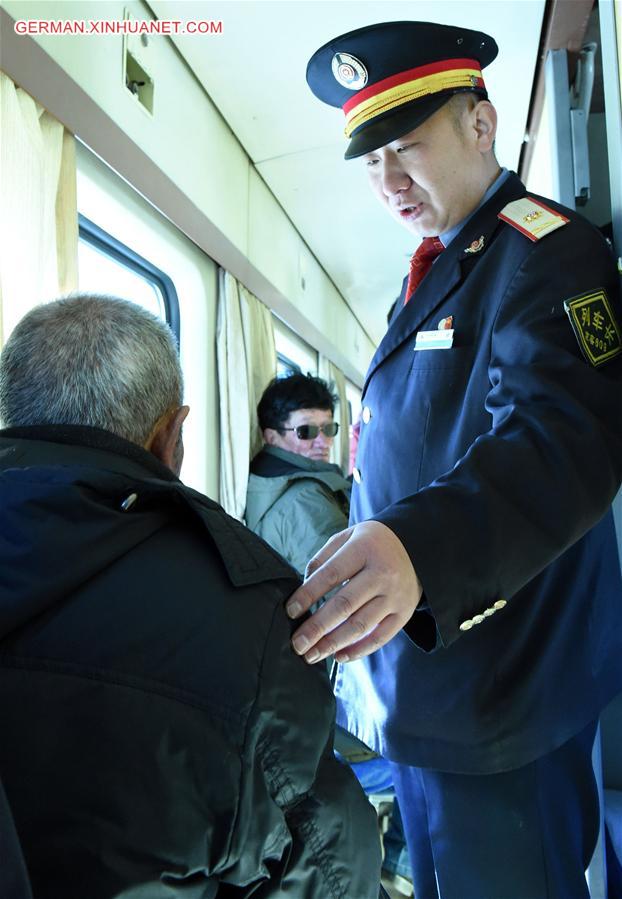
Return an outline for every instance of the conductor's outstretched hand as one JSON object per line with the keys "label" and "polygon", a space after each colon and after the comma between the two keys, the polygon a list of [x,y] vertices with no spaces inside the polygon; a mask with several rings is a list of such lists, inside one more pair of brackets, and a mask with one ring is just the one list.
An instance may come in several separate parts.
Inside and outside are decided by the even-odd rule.
{"label": "conductor's outstretched hand", "polygon": [[335,534],[307,564],[305,583],[289,598],[286,609],[291,618],[299,618],[318,600],[336,588],[336,592],[309,618],[295,632],[292,639],[293,649],[309,663],[315,663],[332,654],[338,662],[351,661],[368,655],[389,641],[412,616],[421,598],[422,588],[411,561],[401,541],[386,525],[375,521],[366,521]]}

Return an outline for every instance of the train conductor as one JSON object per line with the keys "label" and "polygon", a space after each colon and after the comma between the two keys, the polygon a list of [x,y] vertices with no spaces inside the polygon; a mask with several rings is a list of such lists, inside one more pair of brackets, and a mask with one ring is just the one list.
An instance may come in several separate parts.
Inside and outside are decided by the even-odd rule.
{"label": "train conductor", "polygon": [[496,110],[488,100],[482,71],[497,56],[497,45],[487,34],[419,21],[372,25],[330,40],[311,57],[306,77],[315,96],[345,112],[346,158],[362,160],[377,199],[413,236],[416,249],[395,314],[366,374],[350,527],[331,539],[309,564],[307,581],[288,601],[289,616],[299,619],[317,599],[340,585],[335,594],[294,632],[292,646],[312,664],[333,653],[337,661],[338,722],[390,760],[411,855],[416,899],[582,899],[588,895],[584,872],[595,846],[600,813],[590,754],[600,710],[622,689],[621,578],[611,506],[622,476],[622,314],[617,270],[609,248],[596,229],[571,209],[529,193],[515,174],[500,168],[495,156]]}

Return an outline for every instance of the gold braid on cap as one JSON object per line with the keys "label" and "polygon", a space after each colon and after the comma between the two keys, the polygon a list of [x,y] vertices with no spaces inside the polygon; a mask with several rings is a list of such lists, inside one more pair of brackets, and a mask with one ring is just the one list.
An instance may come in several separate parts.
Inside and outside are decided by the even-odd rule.
{"label": "gold braid on cap", "polygon": [[355,130],[383,113],[417,99],[446,91],[455,91],[461,89],[486,90],[479,63],[471,59],[450,59],[414,68],[389,77],[359,91],[344,104],[342,108],[346,116],[345,134],[349,139]]}

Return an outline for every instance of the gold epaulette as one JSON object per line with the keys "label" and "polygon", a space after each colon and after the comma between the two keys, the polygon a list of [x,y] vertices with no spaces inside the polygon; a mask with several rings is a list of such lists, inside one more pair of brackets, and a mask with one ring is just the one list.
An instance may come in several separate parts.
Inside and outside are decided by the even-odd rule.
{"label": "gold epaulette", "polygon": [[553,210],[544,205],[541,201],[537,201],[529,196],[525,196],[506,205],[498,214],[498,218],[508,223],[534,242],[568,223],[569,219],[560,213]]}

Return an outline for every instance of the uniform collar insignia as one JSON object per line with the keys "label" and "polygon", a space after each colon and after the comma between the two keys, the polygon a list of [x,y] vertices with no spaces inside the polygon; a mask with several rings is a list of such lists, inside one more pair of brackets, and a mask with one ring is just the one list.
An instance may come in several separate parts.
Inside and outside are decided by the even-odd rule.
{"label": "uniform collar insignia", "polygon": [[480,252],[484,248],[485,240],[484,234],[477,239],[472,241],[470,245],[463,250],[464,254],[475,254]]}

